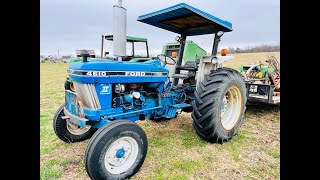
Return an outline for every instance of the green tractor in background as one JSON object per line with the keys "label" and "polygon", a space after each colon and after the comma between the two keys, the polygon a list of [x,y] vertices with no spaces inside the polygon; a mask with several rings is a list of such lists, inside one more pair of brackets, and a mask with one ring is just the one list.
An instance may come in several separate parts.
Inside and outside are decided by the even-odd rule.
{"label": "green tractor in background", "polygon": [[[274,73],[275,70],[270,66],[268,64],[267,66],[262,64],[258,64],[254,65],[241,65],[240,67],[240,71],[244,76],[246,73],[247,72],[251,72],[247,74],[248,78],[268,78],[269,74],[270,73]],[[248,71],[249,70],[251,71]]]}
{"label": "green tractor in background", "polygon": [[[194,42],[190,40],[189,40],[185,42],[183,57],[182,61],[182,65],[185,65],[186,62],[191,61],[199,61],[201,57],[206,56],[207,54],[207,52]],[[179,57],[178,58],[180,46],[180,41],[179,37],[180,36],[176,37],[176,42],[172,43],[167,43],[167,44],[163,46],[162,53],[166,57],[172,58],[177,61]],[[168,64],[166,67],[169,69],[169,76],[171,81],[173,81],[172,75],[175,73],[175,68],[177,68],[173,65]],[[182,73],[188,73],[188,71],[181,70]],[[180,80],[178,81],[182,81],[184,80]],[[188,82],[184,82],[182,83],[186,83]]]}
{"label": "green tractor in background", "polygon": [[[131,54],[126,57],[123,61],[136,62],[144,62],[152,59],[149,55],[148,41],[147,38],[146,38],[127,36],[127,43],[131,44]],[[104,39],[109,41],[113,41],[113,35],[107,35],[102,37],[104,38]],[[144,53],[141,53],[139,54],[135,51],[137,50],[136,46],[139,45],[139,44],[144,46],[145,48],[146,49],[141,48],[137,49],[139,50]],[[103,48],[104,42],[102,39],[101,51],[101,55],[102,53],[103,54],[104,49]],[[106,58],[106,57],[109,53],[110,52],[106,52],[100,57]],[[110,57],[107,58],[110,59]]]}
{"label": "green tractor in background", "polygon": [[[127,36],[127,43],[133,44],[132,45],[131,55],[130,55],[123,61],[138,62],[143,62],[151,59],[149,56],[148,44],[148,40],[146,38],[142,38],[138,37]],[[113,35],[102,35],[101,53],[101,59],[106,59],[106,58],[109,53],[110,52],[104,52],[104,39],[109,41],[113,41]],[[146,54],[145,56],[137,55],[135,52],[135,44],[137,44],[138,43],[145,43],[146,50]],[[76,55],[77,57],[70,58],[70,63],[78,62],[82,61],[81,50],[76,50]],[[87,58],[91,58],[90,59],[96,58],[96,55],[94,50],[87,50],[91,56]],[[112,57],[108,57],[108,59],[113,59]]]}
{"label": "green tractor in background", "polygon": [[[190,40],[187,40],[185,44],[185,50],[183,56],[183,60],[184,62],[189,61],[193,61],[202,57],[203,56],[207,55],[207,52],[194,42]],[[167,44],[163,46],[162,53],[163,54],[169,57],[176,58],[177,55],[179,51],[180,46],[179,39],[177,39],[177,42],[173,43],[167,43]]]}

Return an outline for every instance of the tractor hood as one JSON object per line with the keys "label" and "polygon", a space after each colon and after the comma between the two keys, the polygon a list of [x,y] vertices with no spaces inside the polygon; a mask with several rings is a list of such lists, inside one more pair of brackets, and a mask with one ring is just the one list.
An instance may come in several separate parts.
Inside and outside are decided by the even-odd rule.
{"label": "tractor hood", "polygon": [[70,64],[68,69],[73,70],[81,70],[102,71],[135,71],[156,72],[168,72],[167,68],[162,67],[161,62],[158,60],[148,60],[150,61],[135,63],[137,62],[123,62],[125,61],[120,62],[113,60],[91,60],[93,61],[85,62],[78,62]]}
{"label": "tractor hood", "polygon": [[160,60],[151,60],[144,62],[120,62],[113,60],[92,60],[88,62],[77,62],[70,64],[68,69],[69,77],[71,80],[81,83],[94,83],[98,82],[103,83],[129,83],[137,81],[138,82],[158,82],[158,80],[163,82],[167,79],[169,72],[167,69],[162,66]]}

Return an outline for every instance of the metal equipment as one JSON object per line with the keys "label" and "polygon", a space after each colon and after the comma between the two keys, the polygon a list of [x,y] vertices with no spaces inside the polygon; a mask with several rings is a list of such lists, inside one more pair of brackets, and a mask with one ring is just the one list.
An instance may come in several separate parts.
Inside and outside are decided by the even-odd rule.
{"label": "metal equipment", "polygon": [[[180,47],[177,60],[162,54],[155,59],[142,62],[127,62],[122,60],[126,58],[123,53],[123,38],[125,32],[121,32],[121,37],[112,39],[119,45],[118,49],[119,61],[86,59],[88,52],[82,51],[83,61],[70,64],[68,68],[68,76],[73,81],[74,91],[66,89],[65,94],[65,104],[59,108],[53,119],[55,133],[63,141],[69,143],[90,139],[85,154],[84,162],[88,175],[93,179],[125,179],[131,177],[138,171],[145,159],[148,147],[147,137],[142,128],[133,122],[147,119],[156,120],[165,119],[169,120],[175,118],[181,111],[192,112],[193,126],[199,137],[206,141],[216,143],[225,143],[234,137],[239,128],[244,116],[246,100],[246,94],[245,83],[241,75],[238,71],[228,68],[223,68],[222,63],[233,58],[229,56],[217,56],[218,44],[224,33],[232,31],[232,24],[184,3],[173,6],[138,17],[138,21],[163,29],[180,34]],[[204,35],[207,34],[215,34],[212,55],[201,57],[199,61],[187,61],[183,66],[182,62],[187,36]],[[175,74],[172,75],[174,82],[169,79],[169,71],[166,67],[167,64],[175,65]],[[119,0],[118,8],[123,8]],[[183,74],[179,71],[186,71],[189,73]],[[184,83],[178,83],[180,78]],[[121,23],[125,31],[125,24]]]}
{"label": "metal equipment", "polygon": [[248,99],[247,103],[248,105],[261,104],[265,104],[280,105],[280,65],[277,59],[273,55],[266,60],[268,64],[267,66],[262,64],[262,63],[250,65],[241,65],[240,70],[245,80],[247,89],[247,95]]}

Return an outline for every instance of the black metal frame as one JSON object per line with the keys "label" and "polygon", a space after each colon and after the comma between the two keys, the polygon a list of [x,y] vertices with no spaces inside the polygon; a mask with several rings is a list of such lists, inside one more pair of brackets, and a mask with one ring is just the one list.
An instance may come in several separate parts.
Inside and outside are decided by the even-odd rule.
{"label": "black metal frame", "polygon": [[[181,66],[184,52],[185,45],[187,36],[185,34],[181,34],[180,45],[178,59],[177,64],[176,62],[175,74],[180,74],[180,69],[178,68],[176,68]],[[218,47],[221,40],[221,36],[219,36],[216,34],[220,31],[218,31],[215,33],[213,46],[212,51],[212,56],[216,56],[217,54]],[[179,78],[175,78],[173,82],[173,85],[177,85],[179,81]]]}
{"label": "black metal frame", "polygon": [[[184,50],[186,41],[186,35],[182,34],[181,33],[180,45],[178,59],[177,64],[176,62],[175,74],[180,74],[180,69],[176,67],[178,67],[181,66],[183,57]],[[179,81],[179,78],[175,78],[173,84],[173,85],[177,85]]]}
{"label": "black metal frame", "polygon": [[148,42],[144,42],[146,43],[147,56],[148,59],[150,57],[149,54]]}
{"label": "black metal frame", "polygon": [[[273,95],[275,87],[274,85],[263,84],[249,83],[247,81],[246,86],[246,92],[247,100],[247,104],[258,102],[259,103],[276,104],[278,103],[274,103],[273,99]],[[250,91],[251,86],[255,86],[259,87],[260,86],[267,87],[267,101],[264,101],[266,100],[259,98],[251,97],[248,95],[252,94]]]}
{"label": "black metal frame", "polygon": [[214,56],[214,58],[217,54],[218,47],[219,43],[221,40],[220,41],[221,36],[218,36],[217,33],[215,33],[213,46],[212,51],[212,56]]}
{"label": "black metal frame", "polygon": [[[148,42],[145,42],[146,48],[146,50],[147,56],[145,57],[142,58],[149,58],[150,57],[149,54]],[[135,46],[133,45],[137,42],[132,42],[132,50],[133,52],[132,57],[135,57]]]}

